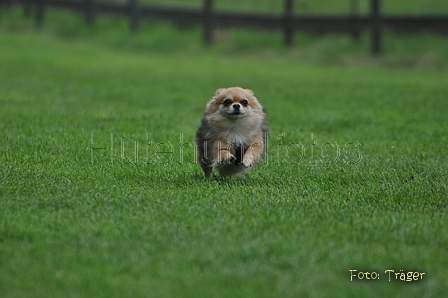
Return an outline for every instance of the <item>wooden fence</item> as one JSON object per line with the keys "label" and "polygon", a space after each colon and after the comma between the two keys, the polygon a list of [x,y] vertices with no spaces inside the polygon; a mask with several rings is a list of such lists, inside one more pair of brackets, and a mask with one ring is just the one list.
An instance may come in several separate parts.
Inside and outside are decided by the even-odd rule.
{"label": "wooden fence", "polygon": [[[448,16],[436,15],[414,16],[399,16],[383,15],[381,11],[381,0],[370,0],[370,12],[366,15],[360,15],[357,9],[359,0],[346,0],[351,2],[351,11],[345,15],[294,15],[294,0],[284,0],[284,12],[279,14],[223,11],[214,9],[214,0],[204,0],[201,8],[191,8],[143,4],[139,4],[137,0],[127,0],[127,3],[111,2],[104,2],[92,0],[19,0],[24,6],[26,11],[34,15],[36,26],[43,24],[46,7],[53,7],[72,10],[83,14],[88,25],[93,26],[96,18],[100,14],[112,14],[121,16],[129,19],[131,32],[138,32],[142,20],[153,20],[173,22],[178,24],[203,26],[203,40],[206,45],[213,43],[213,31],[217,28],[227,28],[231,27],[279,30],[283,32],[285,45],[289,46],[293,44],[294,33],[298,31],[304,31],[322,34],[331,33],[348,33],[356,37],[362,32],[367,31],[371,32],[371,54],[376,55],[382,52],[382,33],[383,27],[393,31],[408,32],[422,31],[435,33],[448,34]],[[11,0],[0,0],[0,4],[5,2]]]}

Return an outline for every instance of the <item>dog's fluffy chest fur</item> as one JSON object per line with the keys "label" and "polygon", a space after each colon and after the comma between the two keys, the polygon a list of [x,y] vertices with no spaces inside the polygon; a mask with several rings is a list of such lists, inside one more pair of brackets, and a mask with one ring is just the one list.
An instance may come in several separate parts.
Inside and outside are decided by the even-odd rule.
{"label": "dog's fluffy chest fur", "polygon": [[247,146],[252,137],[260,131],[263,120],[262,115],[251,115],[251,117],[247,117],[235,119],[229,119],[224,116],[215,114],[206,117],[209,129],[212,138],[225,141],[230,144]]}

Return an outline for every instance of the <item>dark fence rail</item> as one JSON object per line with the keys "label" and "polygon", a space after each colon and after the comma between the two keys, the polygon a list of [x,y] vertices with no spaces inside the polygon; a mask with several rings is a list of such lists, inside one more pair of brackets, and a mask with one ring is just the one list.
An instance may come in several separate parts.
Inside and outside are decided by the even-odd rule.
{"label": "dark fence rail", "polygon": [[[219,11],[214,9],[214,0],[204,0],[202,8],[190,8],[143,4],[139,4],[137,0],[130,0],[126,3],[106,2],[91,0],[18,0],[29,13],[33,12],[35,16],[36,26],[43,24],[46,7],[53,7],[72,10],[83,14],[88,25],[93,26],[98,14],[111,14],[121,16],[129,19],[131,31],[137,32],[142,19],[149,20],[165,21],[185,25],[198,25],[203,26],[203,42],[210,45],[213,41],[213,29],[218,28],[249,28],[275,30],[283,30],[284,42],[288,46],[293,44],[294,31],[304,31],[321,34],[334,33],[349,33],[355,37],[366,31],[371,32],[371,54],[378,54],[382,51],[381,33],[384,27],[392,31],[413,33],[418,32],[427,32],[443,34],[448,34],[448,16],[440,15],[406,16],[383,15],[381,11],[381,0],[370,0],[370,13],[366,15],[359,15],[356,10],[356,5],[352,5],[352,11],[345,15],[309,15],[303,16],[294,14],[294,0],[284,0],[284,11],[280,14],[258,13],[226,11]],[[5,5],[8,0],[0,0],[0,4]],[[353,4],[359,0],[351,0]]]}

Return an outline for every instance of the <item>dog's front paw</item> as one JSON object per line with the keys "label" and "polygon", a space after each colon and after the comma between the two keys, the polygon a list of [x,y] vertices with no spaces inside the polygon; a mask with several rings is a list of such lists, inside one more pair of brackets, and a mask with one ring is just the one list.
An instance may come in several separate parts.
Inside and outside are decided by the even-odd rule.
{"label": "dog's front paw", "polygon": [[232,154],[231,153],[228,157],[223,160],[223,163],[230,164],[234,163],[236,161],[236,157]]}
{"label": "dog's front paw", "polygon": [[236,161],[236,157],[234,155],[227,151],[222,151],[220,158],[219,158],[211,165],[214,167],[218,166],[220,164],[231,164],[235,162]]}
{"label": "dog's front paw", "polygon": [[254,160],[252,156],[246,156],[243,158],[243,162],[242,162],[245,167],[248,168],[252,166],[253,166],[254,162]]}

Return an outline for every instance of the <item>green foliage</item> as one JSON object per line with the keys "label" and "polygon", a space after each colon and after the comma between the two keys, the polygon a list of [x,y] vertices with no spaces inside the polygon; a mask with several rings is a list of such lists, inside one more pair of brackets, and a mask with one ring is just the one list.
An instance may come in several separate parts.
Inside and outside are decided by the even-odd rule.
{"label": "green foliage", "polygon": [[[447,229],[448,166],[447,142],[448,78],[446,68],[392,64],[394,54],[370,63],[342,64],[349,50],[351,60],[361,55],[359,50],[349,49],[350,39],[335,37],[318,40],[302,34],[298,40],[323,53],[311,63],[302,62],[311,53],[290,51],[274,46],[264,51],[248,44],[245,32],[236,32],[235,43],[204,50],[191,39],[200,38],[200,30],[191,27],[179,34],[172,27],[146,24],[139,36],[128,35],[126,25],[105,18],[91,31],[76,17],[50,13],[45,27],[39,32],[10,14],[0,26],[0,284],[0,297],[333,297],[443,297],[448,294]],[[193,138],[206,104],[217,88],[238,85],[252,89],[270,114],[269,159],[242,178],[204,180],[199,166],[194,163]],[[388,281],[385,269],[426,272],[424,279],[417,282]],[[350,281],[350,269],[379,272],[378,281]],[[409,37],[409,43],[439,43],[435,37]],[[426,50],[415,48],[410,53],[413,60]],[[340,51],[336,57],[327,49],[336,43]],[[266,42],[257,34],[253,44]]]}

